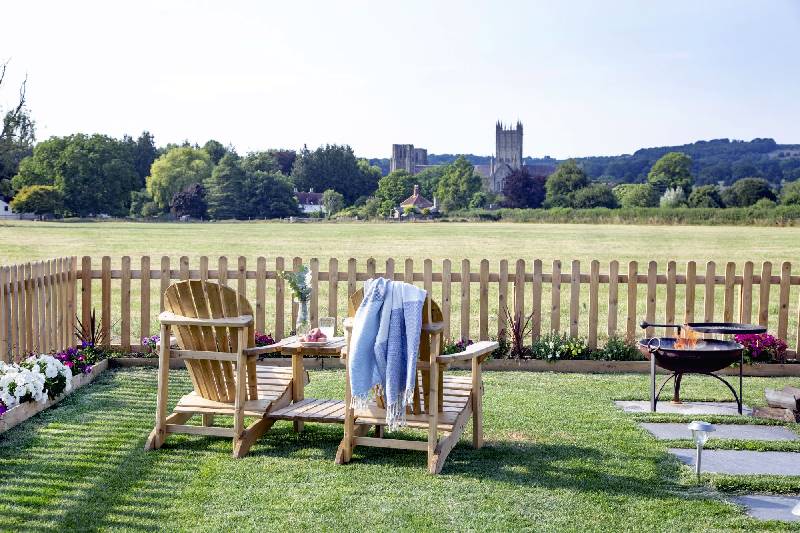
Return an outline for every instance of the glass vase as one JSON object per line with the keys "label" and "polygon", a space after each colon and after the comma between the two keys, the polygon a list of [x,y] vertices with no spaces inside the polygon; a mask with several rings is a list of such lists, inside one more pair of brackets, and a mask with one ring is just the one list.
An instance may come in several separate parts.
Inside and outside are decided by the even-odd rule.
{"label": "glass vase", "polygon": [[297,319],[295,326],[295,334],[299,336],[305,335],[309,332],[310,328],[308,301],[300,301],[299,304]]}

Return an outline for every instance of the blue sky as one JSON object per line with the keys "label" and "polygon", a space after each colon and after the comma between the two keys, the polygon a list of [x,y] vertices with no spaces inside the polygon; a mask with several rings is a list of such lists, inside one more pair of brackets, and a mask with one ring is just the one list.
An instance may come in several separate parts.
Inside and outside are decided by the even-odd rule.
{"label": "blue sky", "polygon": [[772,137],[782,143],[800,143],[800,0],[611,1],[457,1],[181,2],[75,2],[20,1],[3,3],[0,59],[11,59],[8,85],[0,94],[0,102],[10,103],[16,93],[12,85],[28,73],[29,101],[40,139],[82,131],[119,135],[151,130],[158,143],[215,139],[244,151],[272,147],[314,147],[324,143],[349,143],[361,157],[389,157],[391,143],[413,143],[435,153],[493,153],[495,120],[522,121],[525,126],[525,155],[558,157],[628,153],[641,147],[684,143],[699,139]]}

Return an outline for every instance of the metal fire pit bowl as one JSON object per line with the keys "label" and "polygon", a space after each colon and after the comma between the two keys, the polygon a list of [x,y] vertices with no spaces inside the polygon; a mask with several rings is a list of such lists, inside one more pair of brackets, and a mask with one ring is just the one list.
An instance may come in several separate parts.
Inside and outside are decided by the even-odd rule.
{"label": "metal fire pit bowl", "polygon": [[[693,347],[675,347],[678,339],[669,337],[643,338],[638,344],[639,349],[651,363],[651,411],[655,412],[658,399],[663,389],[669,381],[674,379],[674,390],[673,403],[680,403],[680,387],[683,374],[703,374],[713,377],[726,385],[736,400],[739,414],[742,414],[743,345],[731,340],[707,339],[697,339]],[[763,327],[746,324],[726,323],[691,323],[684,326],[701,333],[730,334],[760,333],[766,331]],[[739,386],[738,393],[730,383],[715,373],[735,363],[739,363]],[[672,372],[656,391],[656,366]],[[649,327],[670,327],[677,328],[679,332],[682,326],[674,324],[654,324],[642,321],[641,326],[644,330]]]}

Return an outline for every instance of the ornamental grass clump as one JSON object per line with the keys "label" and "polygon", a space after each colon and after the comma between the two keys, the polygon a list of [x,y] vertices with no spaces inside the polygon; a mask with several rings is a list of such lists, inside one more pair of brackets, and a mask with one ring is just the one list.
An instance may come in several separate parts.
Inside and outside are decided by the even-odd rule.
{"label": "ornamental grass clump", "polygon": [[608,339],[605,345],[602,349],[592,352],[592,359],[612,361],[636,361],[645,359],[634,342],[629,342],[626,338],[615,335],[611,335]]}
{"label": "ornamental grass clump", "polygon": [[743,355],[746,362],[763,362],[767,363],[774,362],[782,363],[785,359],[788,346],[785,341],[777,337],[767,333],[760,334],[743,334],[735,335],[735,341],[743,345],[744,349]]}

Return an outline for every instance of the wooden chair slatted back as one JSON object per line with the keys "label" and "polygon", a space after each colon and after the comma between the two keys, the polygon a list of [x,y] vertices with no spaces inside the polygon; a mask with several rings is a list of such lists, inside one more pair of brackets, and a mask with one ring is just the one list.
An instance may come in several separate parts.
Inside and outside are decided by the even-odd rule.
{"label": "wooden chair slatted back", "polygon": [[[238,295],[234,289],[214,283],[198,280],[189,280],[175,283],[169,286],[164,295],[165,310],[181,316],[196,318],[227,318],[245,315],[253,315],[252,308],[246,298]],[[186,359],[186,365],[195,390],[201,397],[215,401],[235,403],[235,364],[229,361],[219,361],[211,359]],[[173,329],[180,347],[185,350],[236,353],[238,349],[238,328],[195,326],[178,326]],[[257,399],[255,361],[248,364],[248,391],[249,399]],[[244,348],[253,347],[255,340],[253,325],[246,332],[247,344]]]}
{"label": "wooden chair slatted back", "polygon": [[[426,413],[430,388],[430,372],[428,368],[417,368],[417,381],[414,391],[413,402],[409,409],[409,414],[421,414]],[[444,321],[440,307],[428,295],[422,310],[423,325]],[[418,360],[427,364],[430,360],[431,334],[422,331],[420,338],[419,356]],[[348,316],[353,318],[364,297],[364,291],[362,287],[354,292],[348,300]],[[440,412],[442,410],[443,396],[443,372],[439,372],[438,403]],[[384,407],[383,400],[378,398],[379,407]],[[440,335],[440,353],[443,346],[443,339]]]}

